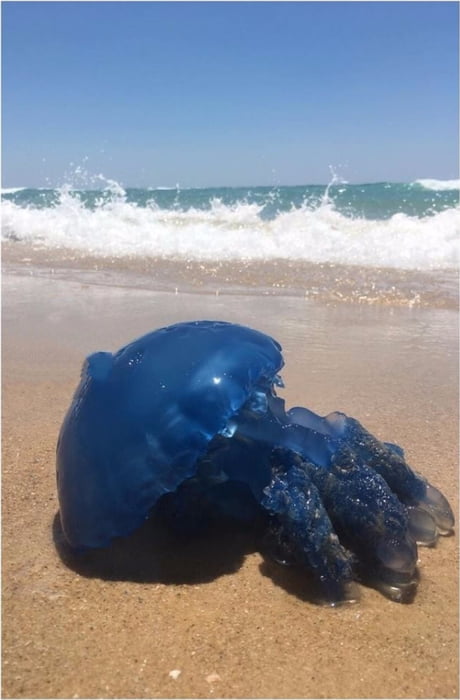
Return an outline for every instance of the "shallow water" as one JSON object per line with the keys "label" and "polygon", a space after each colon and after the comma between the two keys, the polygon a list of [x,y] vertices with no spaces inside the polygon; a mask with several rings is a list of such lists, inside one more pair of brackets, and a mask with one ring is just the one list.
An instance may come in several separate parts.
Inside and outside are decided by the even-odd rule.
{"label": "shallow water", "polygon": [[[399,393],[410,390],[415,401],[431,400],[438,389],[455,396],[457,381],[458,314],[455,310],[381,305],[361,305],[342,302],[324,304],[299,296],[266,296],[254,294],[202,294],[143,289],[111,284],[91,284],[91,275],[68,279],[18,274],[3,274],[3,330],[6,335],[10,327],[26,338],[41,338],[44,323],[59,347],[67,350],[79,359],[96,350],[115,350],[128,341],[155,328],[185,320],[202,319],[226,320],[254,327],[274,337],[282,344],[286,365],[283,371],[291,404],[299,402],[323,413],[338,409],[350,412],[363,409],[359,402],[359,391],[353,378],[358,373],[363,384],[375,386],[372,402],[380,403],[379,392],[393,391],[395,395],[389,411],[397,409]],[[336,399],[326,403],[321,388],[325,375],[335,388]],[[423,355],[433,364],[429,374],[418,368]],[[300,386],[298,380],[288,381],[291,374],[304,378]],[[320,405],[309,405],[312,394]],[[447,367],[452,379],[446,383]],[[406,376],[412,378],[405,391]],[[74,368],[78,378],[79,365]],[[366,414],[373,410],[366,406]]]}
{"label": "shallow water", "polygon": [[12,273],[72,280],[90,284],[126,287],[142,289],[219,295],[224,294],[275,296],[295,296],[330,303],[342,301],[368,305],[417,306],[452,309],[458,309],[458,271],[445,269],[424,271],[366,267],[353,265],[319,264],[296,260],[196,262],[192,260],[128,257],[121,258],[90,256],[75,251],[63,249],[52,251],[42,247],[6,242],[2,246],[4,269]]}

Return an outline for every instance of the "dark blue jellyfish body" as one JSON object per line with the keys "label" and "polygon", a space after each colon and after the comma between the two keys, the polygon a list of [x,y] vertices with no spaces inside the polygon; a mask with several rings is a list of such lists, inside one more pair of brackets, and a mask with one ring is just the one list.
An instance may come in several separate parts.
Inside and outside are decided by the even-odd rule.
{"label": "dark blue jellyfish body", "polygon": [[323,418],[300,406],[285,412],[284,401],[276,394],[283,362],[280,345],[270,337],[240,325],[214,321],[196,321],[155,330],[114,353],[96,352],[86,360],[80,382],[61,429],[57,449],[57,480],[62,530],[73,548],[105,547],[116,537],[128,535],[139,527],[157,505],[166,503],[186,528],[204,520],[209,512],[250,520],[262,511],[266,517],[266,538],[274,559],[309,567],[321,582],[329,601],[340,601],[347,585],[359,571],[371,572],[382,590],[395,600],[403,600],[416,581],[417,543],[434,544],[439,534],[451,533],[454,520],[445,496],[407,466],[401,447],[378,441],[355,420],[337,412]]}

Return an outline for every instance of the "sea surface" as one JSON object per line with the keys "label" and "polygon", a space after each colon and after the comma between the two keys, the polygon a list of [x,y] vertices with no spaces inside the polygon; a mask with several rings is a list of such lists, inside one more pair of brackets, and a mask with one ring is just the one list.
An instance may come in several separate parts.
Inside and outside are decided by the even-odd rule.
{"label": "sea surface", "polygon": [[[385,182],[364,184],[349,184],[335,179],[323,185],[183,189],[179,187],[127,188],[100,175],[87,187],[65,185],[56,189],[11,188],[2,190],[2,238],[10,252],[23,251],[25,246],[41,252],[43,259],[83,260],[88,258],[109,261],[111,266],[123,267],[123,260],[149,276],[147,261],[156,261],[173,278],[176,264],[195,278],[201,269],[202,283],[220,278],[230,285],[246,284],[249,277],[263,287],[303,290],[308,294],[334,283],[329,271],[336,269],[351,291],[355,277],[358,293],[368,298],[372,285],[378,296],[394,287],[397,293],[409,276],[411,284],[401,292],[401,299],[417,303],[422,293],[448,294],[453,299],[456,295],[460,228],[459,181],[421,179],[410,183]],[[326,281],[320,271],[328,271]],[[366,280],[361,290],[360,279]]]}

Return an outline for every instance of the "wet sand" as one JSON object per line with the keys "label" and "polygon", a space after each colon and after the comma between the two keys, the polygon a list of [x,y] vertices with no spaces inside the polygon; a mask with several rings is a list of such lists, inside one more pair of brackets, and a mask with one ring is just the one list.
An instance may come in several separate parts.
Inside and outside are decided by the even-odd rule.
{"label": "wet sand", "polygon": [[186,547],[151,525],[102,554],[80,559],[70,556],[60,531],[55,485],[54,453],[58,430],[78,380],[83,357],[97,349],[113,350],[150,329],[182,320],[214,318],[249,324],[276,337],[283,345],[285,359],[283,395],[288,405],[305,405],[322,414],[338,408],[354,416],[379,437],[403,445],[409,462],[446,493],[457,513],[458,397],[457,314],[455,310],[338,303],[321,304],[298,296],[259,296],[255,294],[192,294],[92,284],[36,275],[18,268],[3,276],[3,678],[3,697],[164,697],[458,698],[458,536],[443,538],[435,549],[420,548],[420,587],[411,605],[393,603],[371,588],[360,585],[360,602],[333,609],[317,605],[309,576],[266,562],[245,532],[214,532]]}
{"label": "wet sand", "polygon": [[2,257],[10,270],[62,279],[143,289],[197,293],[279,296],[300,296],[325,303],[352,302],[359,304],[389,304],[393,306],[424,307],[458,310],[458,271],[453,269],[417,271],[392,268],[378,268],[330,263],[314,263],[294,259],[205,261],[201,260],[159,258],[136,255],[121,257],[91,255],[65,248],[51,249],[22,242],[5,241],[2,245]]}

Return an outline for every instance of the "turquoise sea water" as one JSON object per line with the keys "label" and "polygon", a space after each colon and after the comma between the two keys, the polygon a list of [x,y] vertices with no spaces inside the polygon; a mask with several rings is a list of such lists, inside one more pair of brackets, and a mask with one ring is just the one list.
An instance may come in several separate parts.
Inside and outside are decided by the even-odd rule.
{"label": "turquoise sea water", "polygon": [[350,184],[333,181],[326,185],[186,189],[176,188],[124,188],[117,182],[97,176],[97,186],[80,188],[67,185],[57,189],[13,188],[2,192],[2,239],[53,248],[73,249],[83,254],[121,257],[125,256],[156,257],[183,260],[226,261],[283,259],[421,270],[456,268],[460,219],[458,181],[420,180],[413,183],[390,183]]}
{"label": "turquoise sea water", "polygon": [[[292,207],[299,208],[303,206],[318,207],[328,198],[338,212],[351,217],[361,217],[367,219],[387,219],[400,212],[411,216],[424,217],[458,205],[459,195],[457,188],[446,189],[440,181],[441,189],[435,189],[436,182],[429,188],[418,182],[409,184],[384,182],[358,185],[342,184],[278,187],[232,187],[193,189],[167,188],[153,189],[125,188],[125,202],[141,207],[147,207],[153,204],[165,209],[210,209],[216,199],[228,206],[234,206],[239,203],[256,204],[262,207],[260,214],[263,218],[273,218],[280,212],[289,211]],[[45,189],[13,189],[2,194],[4,198],[20,206],[44,208],[59,205],[61,190]],[[113,187],[102,190],[73,190],[75,196],[86,206],[93,209],[110,200],[114,193]]]}

